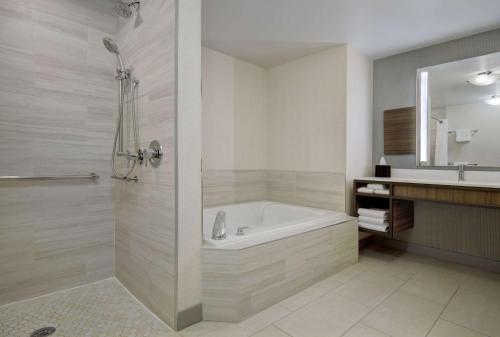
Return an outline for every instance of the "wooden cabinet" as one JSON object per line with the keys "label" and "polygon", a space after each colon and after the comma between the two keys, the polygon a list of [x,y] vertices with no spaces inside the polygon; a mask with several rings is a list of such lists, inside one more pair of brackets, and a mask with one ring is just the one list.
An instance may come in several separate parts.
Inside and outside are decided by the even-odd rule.
{"label": "wooden cabinet", "polygon": [[[356,209],[356,216],[358,216],[357,209],[361,207],[366,208],[381,208],[388,209],[390,214],[389,223],[389,231],[384,233],[360,229],[377,235],[392,237],[400,233],[413,227],[414,223],[414,201],[424,201],[492,208],[500,208],[500,188],[468,186],[462,185],[444,185],[424,183],[402,182],[387,180],[378,180],[374,179],[362,179],[354,181],[354,194]],[[358,193],[356,189],[369,183],[381,183],[389,186],[390,194],[386,196],[372,194]]]}

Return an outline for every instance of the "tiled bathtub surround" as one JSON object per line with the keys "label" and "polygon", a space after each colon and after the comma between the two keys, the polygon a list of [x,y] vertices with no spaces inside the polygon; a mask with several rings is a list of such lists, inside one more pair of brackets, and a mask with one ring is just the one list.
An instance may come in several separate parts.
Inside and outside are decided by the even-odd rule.
{"label": "tiled bathtub surround", "polygon": [[132,67],[139,80],[139,119],[141,148],[146,148],[151,140],[157,139],[163,147],[164,156],[160,166],[156,168],[141,166],[136,172],[139,179],[139,183],[119,181],[114,182],[116,209],[116,277],[142,302],[169,325],[174,327],[175,313],[176,267],[175,244],[176,236],[175,213],[175,94],[175,0],[146,0],[141,5],[141,13],[144,23],[134,29],[134,19],[120,19],[116,42],[128,67]]}
{"label": "tiled bathtub surround", "polygon": [[345,211],[345,175],[343,174],[324,172],[310,172],[288,171],[270,170],[267,176],[267,199],[269,200],[301,205],[311,207],[340,211]]}
{"label": "tiled bathtub surround", "polygon": [[203,179],[203,203],[205,207],[249,201],[264,200],[267,198],[267,171],[263,170],[204,170],[202,175]]}
{"label": "tiled bathtub surround", "polygon": [[312,207],[341,211],[345,211],[345,174],[322,172],[307,172],[272,170],[205,170],[203,174],[203,199],[205,207],[241,202],[263,200],[269,200]]}
{"label": "tiled bathtub surround", "polygon": [[357,262],[358,252],[357,221],[352,220],[347,222],[248,248],[239,250],[202,248],[202,274],[203,316],[205,320],[228,321],[237,322],[279,302],[305,288]]}
{"label": "tiled bathtub surround", "polygon": [[82,1],[9,1],[0,1],[0,124],[0,175],[48,175],[97,173],[101,178],[96,182],[16,182],[0,184],[0,304],[11,302],[113,276],[114,238],[114,220],[111,190],[109,158],[112,140],[116,91],[114,76],[115,60],[102,45],[102,37],[115,34],[117,20],[111,2],[98,0]]}

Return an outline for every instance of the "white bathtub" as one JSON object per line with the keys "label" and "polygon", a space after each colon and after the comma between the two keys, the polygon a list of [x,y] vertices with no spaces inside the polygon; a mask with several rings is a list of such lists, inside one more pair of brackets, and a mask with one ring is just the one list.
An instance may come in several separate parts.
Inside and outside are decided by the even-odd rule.
{"label": "white bathtub", "polygon": [[[288,237],[349,221],[353,219],[345,213],[266,201],[242,203],[206,208],[203,211],[203,226],[204,248],[227,249],[241,249]],[[227,238],[223,240],[211,240],[212,230],[216,215],[221,210],[226,213],[226,220]],[[240,236],[236,235],[237,227],[249,227],[244,230],[245,234]]]}

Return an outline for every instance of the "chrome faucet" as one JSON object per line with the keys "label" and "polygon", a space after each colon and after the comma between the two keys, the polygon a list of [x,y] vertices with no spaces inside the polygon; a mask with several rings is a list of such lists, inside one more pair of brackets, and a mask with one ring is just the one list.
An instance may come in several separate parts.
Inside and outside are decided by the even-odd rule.
{"label": "chrome faucet", "polygon": [[458,164],[458,180],[460,181],[464,181],[465,179],[465,166],[464,164],[460,164],[459,166]]}
{"label": "chrome faucet", "polygon": [[215,240],[224,240],[226,237],[226,216],[225,212],[221,210],[217,213],[212,232],[212,239]]}

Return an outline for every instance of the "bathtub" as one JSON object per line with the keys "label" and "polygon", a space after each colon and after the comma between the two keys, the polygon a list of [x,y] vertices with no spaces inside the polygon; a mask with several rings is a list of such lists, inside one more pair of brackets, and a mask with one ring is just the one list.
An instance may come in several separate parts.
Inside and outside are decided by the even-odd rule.
{"label": "bathtub", "polygon": [[[206,208],[203,211],[203,228],[204,246],[209,247],[232,249],[241,249],[271,241],[276,240],[348,221],[354,219],[345,213],[268,201],[259,201]],[[227,237],[223,240],[215,240],[211,239],[213,225],[218,211],[224,211],[226,215],[226,223]],[[238,227],[244,228],[244,235],[236,235]]]}
{"label": "bathtub", "polygon": [[[203,211],[204,226],[203,230],[204,242],[201,252],[202,262],[202,307],[204,320],[238,322],[299,292],[303,289],[336,273],[356,263],[358,258],[358,234],[357,221],[344,213],[267,201],[259,201],[206,208]],[[216,215],[219,210],[226,212],[227,239],[222,240],[211,240],[211,234]],[[238,227],[249,227],[244,230],[244,235],[236,235]]]}

